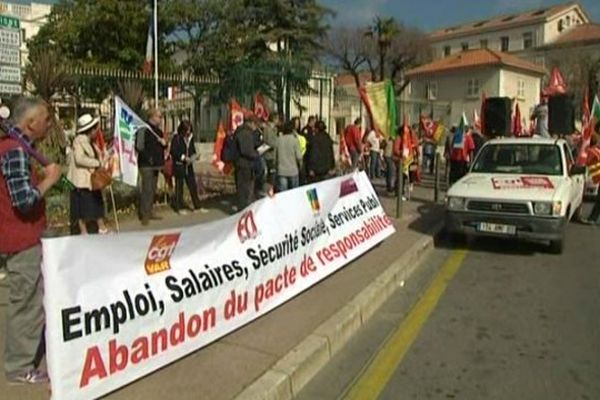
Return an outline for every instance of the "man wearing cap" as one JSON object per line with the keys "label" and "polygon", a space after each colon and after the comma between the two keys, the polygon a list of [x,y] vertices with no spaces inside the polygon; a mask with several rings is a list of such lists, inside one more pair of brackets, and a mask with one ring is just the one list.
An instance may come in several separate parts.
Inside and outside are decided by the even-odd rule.
{"label": "man wearing cap", "polygon": [[4,353],[4,367],[7,380],[12,383],[43,383],[48,381],[47,374],[37,369],[40,363],[44,320],[43,299],[43,282],[40,268],[42,256],[41,238],[46,226],[44,194],[62,177],[60,167],[53,163],[43,168],[44,177],[40,178],[33,168],[31,157],[33,143],[45,138],[51,126],[52,118],[47,105],[41,98],[22,98],[18,100],[13,112],[13,121],[15,126],[10,128],[10,135],[0,135],[0,261],[5,263],[8,273],[8,299],[6,303],[6,343]]}
{"label": "man wearing cap", "polygon": [[244,123],[235,130],[234,135],[238,150],[239,156],[235,162],[235,169],[236,187],[238,198],[238,210],[242,210],[251,203],[254,186],[255,173],[254,169],[256,160],[260,157],[256,147],[256,139],[255,132],[258,127],[258,119],[253,113],[249,113],[244,116]]}
{"label": "man wearing cap", "polygon": [[160,109],[156,108],[150,110],[148,123],[151,128],[142,128],[136,135],[136,149],[138,152],[138,165],[141,178],[141,186],[139,206],[139,215],[142,225],[148,225],[150,219],[162,219],[154,214],[152,209],[156,192],[159,172],[163,169],[165,161],[164,151],[167,144],[160,126],[162,122],[162,113]]}

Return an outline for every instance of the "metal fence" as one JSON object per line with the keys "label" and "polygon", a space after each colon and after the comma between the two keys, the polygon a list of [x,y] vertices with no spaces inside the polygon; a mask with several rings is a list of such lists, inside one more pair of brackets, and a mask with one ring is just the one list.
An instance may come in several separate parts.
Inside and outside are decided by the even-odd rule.
{"label": "metal fence", "polygon": [[[252,109],[254,96],[259,91],[263,93],[270,112],[283,114],[286,119],[297,115],[305,122],[312,114],[330,125],[333,105],[334,74],[327,72],[315,71],[306,78],[305,85],[301,88],[291,88],[289,93],[278,91],[278,79],[286,79],[279,71],[259,70],[243,70],[235,81],[220,82],[216,77],[198,77],[182,74],[165,74],[159,76],[159,105],[163,110],[165,131],[173,132],[183,119],[192,121],[197,142],[209,142],[214,140],[216,129],[219,122],[226,122],[228,115],[228,99],[235,98],[243,108]],[[73,131],[77,116],[87,111],[100,116],[103,128],[109,135],[112,130],[112,111],[115,95],[121,96],[130,107],[136,111],[148,108],[153,104],[154,77],[142,73],[102,68],[90,69],[77,68],[68,71],[69,80],[76,89],[74,93],[63,92],[55,94],[52,100],[63,126],[67,132]]]}

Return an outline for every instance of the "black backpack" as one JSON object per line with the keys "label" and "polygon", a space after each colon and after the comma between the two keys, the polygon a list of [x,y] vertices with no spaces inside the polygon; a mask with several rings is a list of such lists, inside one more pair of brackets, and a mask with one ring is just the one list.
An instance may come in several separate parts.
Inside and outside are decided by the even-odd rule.
{"label": "black backpack", "polygon": [[237,142],[236,133],[230,135],[226,135],[223,146],[221,156],[221,160],[225,162],[236,162],[240,156]]}

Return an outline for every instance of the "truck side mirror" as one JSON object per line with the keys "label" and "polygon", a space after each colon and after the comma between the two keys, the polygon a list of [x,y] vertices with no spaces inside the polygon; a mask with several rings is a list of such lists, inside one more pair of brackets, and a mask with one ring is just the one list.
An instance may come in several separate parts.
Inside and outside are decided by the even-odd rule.
{"label": "truck side mirror", "polygon": [[570,174],[572,176],[579,175],[583,175],[585,174],[587,169],[585,166],[574,165],[571,167]]}

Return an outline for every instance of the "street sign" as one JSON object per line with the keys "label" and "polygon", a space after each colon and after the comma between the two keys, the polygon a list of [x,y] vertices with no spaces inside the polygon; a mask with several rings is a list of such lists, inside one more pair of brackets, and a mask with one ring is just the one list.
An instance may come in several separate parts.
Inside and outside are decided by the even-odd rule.
{"label": "street sign", "polygon": [[21,43],[20,19],[14,17],[5,15],[0,15],[0,94],[20,94],[22,90],[21,84],[22,80],[20,51]]}
{"label": "street sign", "polygon": [[0,93],[5,94],[21,94],[22,92],[22,88],[20,84],[19,84],[0,83]]}
{"label": "street sign", "polygon": [[21,44],[21,33],[19,30],[15,30],[3,28],[0,28],[0,46],[4,47],[7,46],[15,47],[19,48]]}
{"label": "street sign", "polygon": [[20,30],[20,21],[18,18],[10,17],[11,16],[0,15],[0,26],[3,27]]}
{"label": "street sign", "polygon": [[16,66],[20,66],[20,51],[18,48],[0,47],[0,64],[12,65]]}

